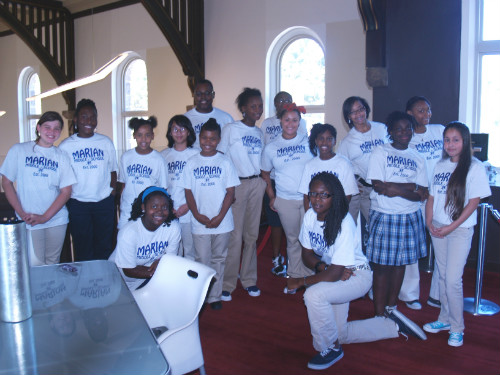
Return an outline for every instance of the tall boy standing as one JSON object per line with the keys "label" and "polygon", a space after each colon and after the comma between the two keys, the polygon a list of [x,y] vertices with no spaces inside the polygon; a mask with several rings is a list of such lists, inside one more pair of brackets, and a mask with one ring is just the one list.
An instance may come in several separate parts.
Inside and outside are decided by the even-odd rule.
{"label": "tall boy standing", "polygon": [[213,107],[213,101],[215,97],[215,93],[211,81],[204,79],[196,83],[193,93],[194,103],[195,107],[184,114],[191,122],[196,134],[196,139],[193,147],[198,148],[200,147],[199,140],[199,136],[202,125],[207,122],[210,118],[214,118],[222,129],[227,124],[234,122],[232,116],[218,108]]}

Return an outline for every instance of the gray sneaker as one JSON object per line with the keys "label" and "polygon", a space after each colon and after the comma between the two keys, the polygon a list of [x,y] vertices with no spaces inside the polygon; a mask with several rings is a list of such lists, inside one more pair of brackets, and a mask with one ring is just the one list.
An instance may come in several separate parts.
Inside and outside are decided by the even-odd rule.
{"label": "gray sneaker", "polygon": [[387,318],[391,319],[397,324],[399,332],[406,337],[410,335],[418,338],[422,340],[426,340],[427,338],[424,332],[417,324],[412,321],[399,311],[395,309],[391,311],[386,313]]}

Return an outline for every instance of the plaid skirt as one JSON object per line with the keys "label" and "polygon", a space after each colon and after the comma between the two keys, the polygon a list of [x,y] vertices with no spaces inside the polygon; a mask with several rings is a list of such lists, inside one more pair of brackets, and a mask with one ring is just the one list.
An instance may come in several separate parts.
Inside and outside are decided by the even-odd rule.
{"label": "plaid skirt", "polygon": [[372,210],[370,210],[370,227],[366,253],[368,260],[374,263],[383,265],[398,266],[416,263],[419,258],[427,256],[426,236],[425,228],[421,212],[420,210],[410,214],[387,214]]}

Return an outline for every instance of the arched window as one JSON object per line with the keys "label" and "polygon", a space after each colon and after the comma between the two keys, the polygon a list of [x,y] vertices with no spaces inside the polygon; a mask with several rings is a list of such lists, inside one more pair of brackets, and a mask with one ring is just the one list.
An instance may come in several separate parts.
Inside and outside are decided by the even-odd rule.
{"label": "arched window", "polygon": [[26,67],[21,72],[18,83],[18,109],[20,142],[25,142],[37,139],[36,138],[36,125],[42,113],[41,104],[41,99],[27,102],[26,98],[39,94],[41,91],[39,77],[32,67]]}
{"label": "arched window", "polygon": [[112,83],[114,83],[112,93],[115,110],[113,111],[114,123],[114,142],[119,156],[124,152],[135,147],[136,143],[133,137],[132,132],[128,127],[128,121],[133,117],[147,117],[148,105],[148,91],[147,70],[145,62],[138,54],[129,51],[129,56],[113,73]]}
{"label": "arched window", "polygon": [[266,70],[267,76],[266,92],[270,94],[266,101],[266,114],[271,115],[274,109],[273,99],[277,92],[286,91],[290,93],[297,104],[306,107],[307,113],[304,117],[309,129],[314,123],[324,122],[325,110],[325,56],[323,46],[319,38],[312,30],[302,27],[296,27],[287,30],[279,35],[272,44],[269,50],[267,60],[268,65]]}

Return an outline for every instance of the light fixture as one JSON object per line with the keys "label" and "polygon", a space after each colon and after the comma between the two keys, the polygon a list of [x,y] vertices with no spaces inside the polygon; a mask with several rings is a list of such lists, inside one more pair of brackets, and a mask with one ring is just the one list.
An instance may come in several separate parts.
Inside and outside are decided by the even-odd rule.
{"label": "light fixture", "polygon": [[1,118],[4,114],[5,116],[6,111],[0,111],[0,116]]}
{"label": "light fixture", "polygon": [[93,83],[103,79],[107,77],[120,63],[124,61],[129,54],[129,52],[122,53],[115,57],[91,75],[60,86],[40,94],[30,97],[25,100],[31,101],[44,98],[50,96],[72,89]]}

